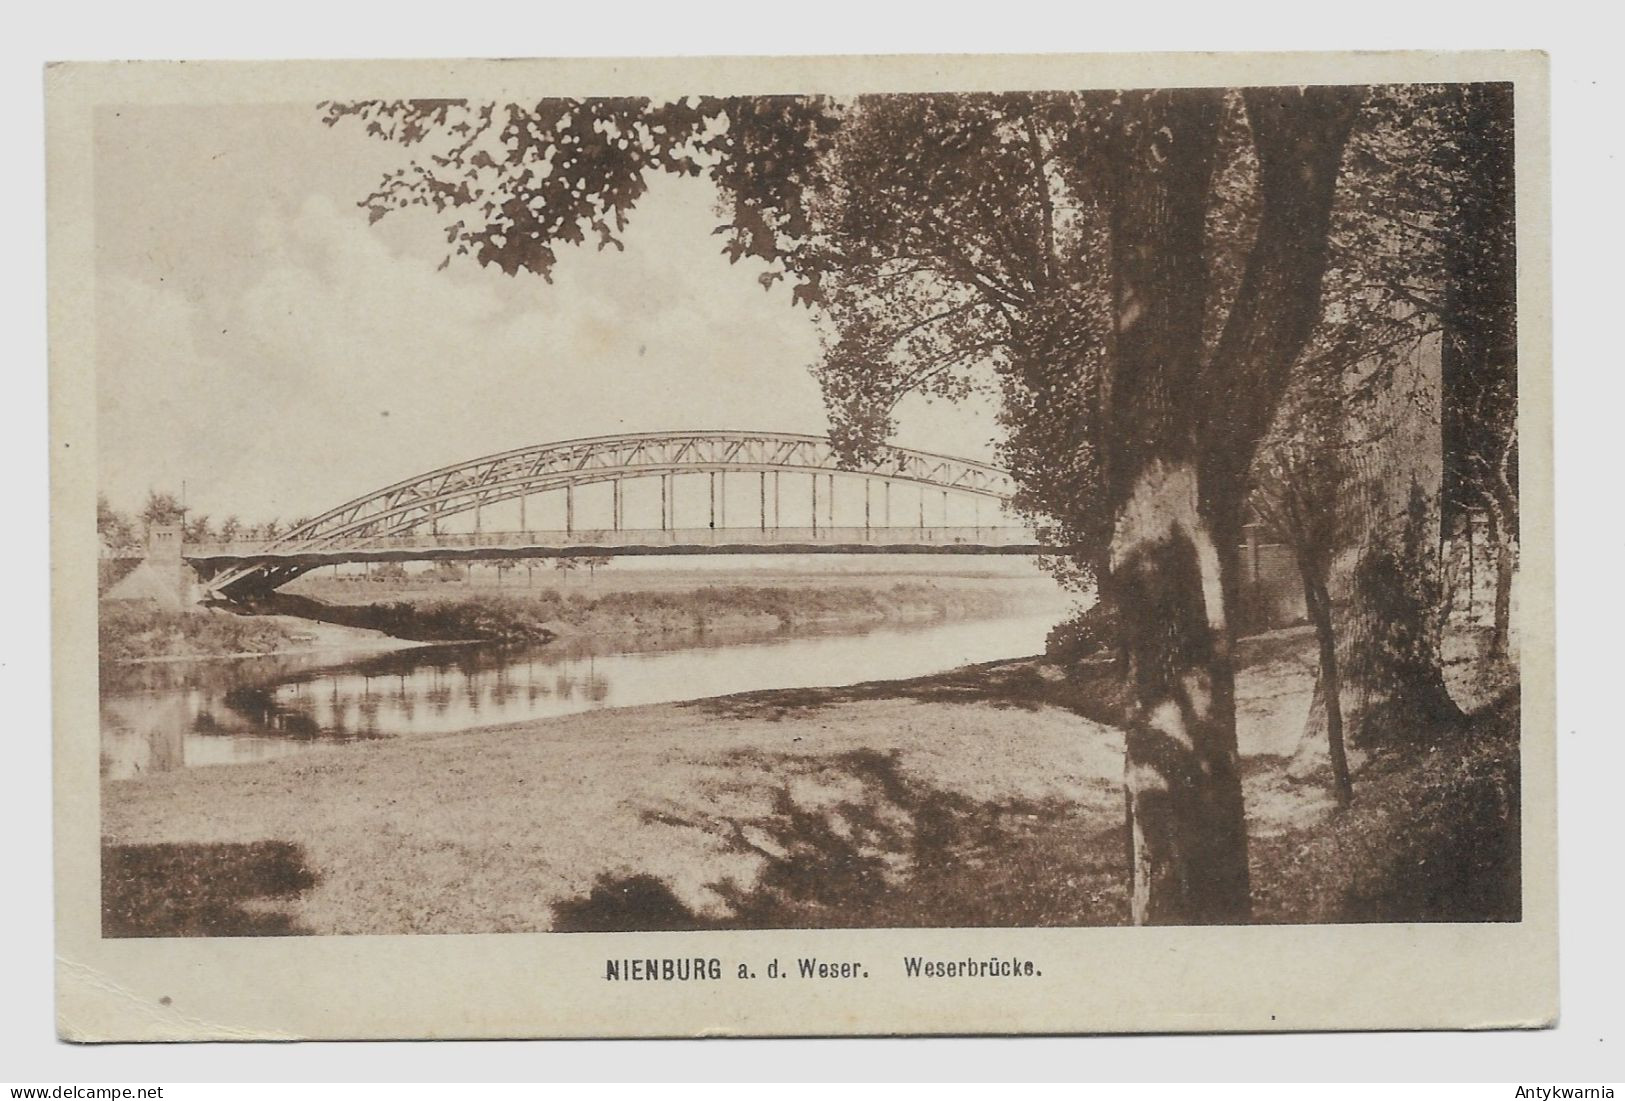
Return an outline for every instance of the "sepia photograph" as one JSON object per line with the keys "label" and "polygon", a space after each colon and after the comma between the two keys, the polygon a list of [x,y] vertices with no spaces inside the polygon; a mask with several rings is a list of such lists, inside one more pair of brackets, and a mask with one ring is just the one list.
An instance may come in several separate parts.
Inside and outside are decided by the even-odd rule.
{"label": "sepia photograph", "polygon": [[[356,945],[497,952],[509,933],[583,959],[573,983],[698,985],[978,981],[1047,1007],[1009,1027],[1071,1023],[1054,978],[1089,962],[1044,930],[1150,952],[1154,927],[1325,927],[1324,935],[1522,936],[1528,1016],[1438,1023],[1542,1024],[1550,1007],[1550,684],[1524,675],[1549,661],[1550,528],[1530,529],[1524,491],[1548,517],[1546,392],[1545,314],[1527,321],[1530,212],[1543,184],[1520,175],[1540,67],[1434,64],[1416,57],[1414,79],[1329,78],[1148,67],[1144,81],[994,66],[992,84],[804,67],[796,92],[675,63],[615,82],[536,62],[459,89],[450,67],[413,86],[413,68],[182,76],[168,66],[60,73],[73,113],[74,198],[72,321],[53,378],[73,372],[72,505],[59,476],[53,521],[87,567],[57,572],[58,700],[59,783],[79,792],[71,921],[105,953],[240,952],[302,974]],[[990,1017],[925,1017],[891,1030],[1006,1030]],[[1300,1027],[1374,1027],[1391,1018],[1333,1006]],[[790,941],[588,936],[816,932],[826,940]],[[1285,1027],[1219,1006],[1200,1028]],[[848,931],[883,931],[895,949],[839,952]],[[1429,984],[1456,985],[1454,949],[1432,949]],[[1242,969],[1276,943],[1238,930]],[[870,1028],[809,1010],[806,1031]]]}

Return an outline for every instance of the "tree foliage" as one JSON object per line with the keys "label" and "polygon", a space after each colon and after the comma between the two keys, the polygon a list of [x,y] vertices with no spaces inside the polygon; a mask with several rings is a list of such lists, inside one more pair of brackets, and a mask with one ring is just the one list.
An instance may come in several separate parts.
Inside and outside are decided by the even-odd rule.
{"label": "tree foliage", "polygon": [[[1296,372],[1296,387],[1335,409],[1335,418],[1304,435],[1302,420],[1278,423],[1275,437],[1288,446],[1326,448],[1350,469],[1344,491],[1327,502],[1343,531],[1343,549],[1334,583],[1350,738],[1356,744],[1374,744],[1454,715],[1444,683],[1438,624],[1453,595],[1441,580],[1439,557],[1414,552],[1463,508],[1515,509],[1515,480],[1501,484],[1494,475],[1498,461],[1515,468],[1516,396],[1510,98],[1505,87],[1489,85],[1407,85],[1373,88],[1350,140],[1332,218],[1325,312]],[[1304,743],[1312,747],[1325,720],[1318,688]],[[1442,435],[1442,454],[1425,454]]]}
{"label": "tree foliage", "polygon": [[870,456],[892,435],[898,405],[911,393],[953,400],[981,391],[1000,395],[1000,461],[1016,478],[1015,506],[1053,543],[1078,549],[1056,566],[1081,584],[1097,572],[1109,524],[1101,500],[1098,413],[1110,318],[1103,213],[1098,197],[1079,181],[1079,147],[1101,123],[1090,112],[1108,107],[1107,96],[1056,94],[865,96],[849,112],[813,210],[827,230],[815,258],[822,268],[827,330],[818,370],[838,452],[855,460]]}
{"label": "tree foliage", "polygon": [[1323,712],[1327,754],[1336,796],[1344,806],[1353,800],[1353,788],[1345,746],[1341,657],[1332,597],[1332,574],[1335,560],[1353,538],[1351,518],[1342,503],[1356,477],[1345,448],[1338,445],[1341,423],[1337,408],[1313,387],[1300,387],[1296,399],[1285,403],[1274,433],[1262,448],[1255,469],[1254,507],[1267,529],[1292,550],[1303,589],[1306,613],[1315,631],[1319,653],[1318,700]]}
{"label": "tree foliage", "polygon": [[134,519],[112,507],[105,495],[98,495],[96,520],[97,532],[101,545],[111,552],[128,552],[138,549],[142,543]]}
{"label": "tree foliage", "polygon": [[[621,248],[632,209],[658,172],[693,178],[706,173],[733,201],[718,232],[731,259],[754,256],[770,264],[762,279],[768,285],[801,266],[811,228],[802,200],[820,166],[837,121],[834,105],[824,97],[770,96],[766,97],[689,97],[658,103],[645,98],[554,98],[527,104],[472,103],[464,100],[377,100],[323,103],[324,123],[358,122],[369,136],[417,149],[421,155],[388,174],[362,202],[373,222],[396,210],[420,205],[453,218],[444,228],[451,256],[467,256],[512,275],[525,270],[550,280],[560,244]],[[817,276],[807,275],[795,290],[798,302],[817,300]]]}
{"label": "tree foliage", "polygon": [[145,530],[150,533],[152,527],[164,525],[179,525],[184,521],[185,512],[177,497],[170,493],[150,490],[138,515]]}

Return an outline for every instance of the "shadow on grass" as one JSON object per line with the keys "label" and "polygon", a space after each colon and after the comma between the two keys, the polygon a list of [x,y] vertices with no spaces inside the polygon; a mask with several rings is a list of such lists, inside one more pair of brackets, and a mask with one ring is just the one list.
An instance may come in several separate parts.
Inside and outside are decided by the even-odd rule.
{"label": "shadow on grass", "polygon": [[[782,776],[768,814],[747,818],[650,812],[646,819],[707,834],[731,853],[753,855],[760,872],[748,883],[726,880],[708,885],[719,904],[697,911],[654,875],[602,876],[588,895],[554,907],[554,928],[563,931],[789,928],[1097,926],[1128,923],[1128,860],[1120,808],[1104,791],[1090,801],[980,802],[924,785],[900,768],[896,756],[865,750],[804,763],[742,750],[730,764]],[[1518,702],[1515,695],[1467,719],[1378,752],[1356,779],[1356,802],[1347,809],[1311,812],[1298,826],[1254,819],[1250,847],[1256,924],[1518,921],[1521,897]],[[1259,757],[1246,762],[1247,782],[1291,799],[1330,802],[1318,783],[1290,779],[1285,757]],[[796,798],[810,767],[833,800]]]}
{"label": "shadow on grass", "polygon": [[868,682],[846,686],[767,690],[688,702],[678,705],[727,719],[754,718],[773,721],[845,703],[885,700],[905,700],[933,704],[989,704],[996,707],[1035,711],[1048,707],[1064,708],[1098,721],[1121,723],[1127,698],[1110,663],[1088,664],[1064,674],[1057,666],[1038,659],[1022,658],[973,665],[943,673],[900,680]]}
{"label": "shadow on grass", "polygon": [[[1102,655],[1066,666],[1043,658],[1016,658],[978,664],[909,679],[867,682],[854,685],[756,691],[680,704],[724,719],[753,718],[774,721],[840,704],[865,701],[902,700],[933,704],[989,704],[995,707],[1034,711],[1049,707],[1067,710],[1096,722],[1119,727],[1127,725],[1135,706],[1121,666],[1108,655]],[[1239,669],[1303,655],[1314,639],[1307,628],[1274,631],[1237,640],[1236,655]]]}
{"label": "shadow on grass", "polygon": [[102,846],[103,937],[280,936],[304,934],[285,907],[316,884],[317,877],[306,865],[302,846],[277,840],[246,843],[182,843]]}
{"label": "shadow on grass", "polygon": [[969,927],[1121,924],[1127,918],[1123,831],[1119,823],[1104,828],[1068,802],[979,801],[929,787],[900,771],[896,755],[860,749],[818,762],[820,777],[848,795],[816,806],[794,798],[789,782],[777,788],[769,814],[747,819],[650,813],[647,818],[675,828],[699,830],[721,841],[727,851],[755,857],[761,870],[749,885],[729,879],[709,885],[723,905],[719,913],[701,913],[682,902],[668,884],[651,875],[601,876],[589,894],[554,906],[553,929],[562,932],[770,928]]}
{"label": "shadow on grass", "polygon": [[[726,719],[781,719],[837,705],[875,700],[912,700],[917,703],[981,703],[1027,711],[1058,707],[1107,726],[1127,726],[1135,708],[1123,669],[1106,654],[1065,665],[1043,658],[1009,658],[903,680],[880,680],[815,689],[772,689],[678,704]],[[1237,640],[1237,666],[1241,669],[1302,657],[1315,640],[1309,627],[1278,630]]]}
{"label": "shadow on grass", "polygon": [[686,931],[723,927],[697,915],[680,901],[670,887],[654,875],[640,874],[624,877],[600,876],[588,895],[556,904],[553,908],[553,929],[562,932],[627,931]]}
{"label": "shadow on grass", "polygon": [[1387,747],[1355,778],[1355,803],[1312,824],[1252,843],[1256,921],[1276,923],[1515,922],[1521,919],[1521,807],[1518,699],[1516,691],[1465,720],[1443,724],[1430,735]]}
{"label": "shadow on grass", "polygon": [[1521,921],[1521,791],[1518,743],[1518,705],[1516,695],[1419,748],[1417,765],[1409,778],[1392,786],[1393,809],[1409,814],[1408,828],[1390,830],[1385,860],[1376,877],[1356,877],[1344,894],[1346,921],[1511,922]]}

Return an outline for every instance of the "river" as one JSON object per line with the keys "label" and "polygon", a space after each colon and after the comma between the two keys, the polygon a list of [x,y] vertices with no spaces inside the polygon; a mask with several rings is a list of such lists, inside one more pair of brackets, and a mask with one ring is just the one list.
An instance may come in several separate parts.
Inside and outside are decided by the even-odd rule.
{"label": "river", "polygon": [[755,690],[813,687],[922,676],[977,662],[1041,653],[1056,612],[736,639],[693,637],[653,648],[579,643],[516,647],[479,644],[428,646],[380,654],[317,654],[154,664],[105,670],[101,702],[101,773],[108,779],[138,778],[189,767],[261,761],[359,740],[430,735],[559,716],[594,709],[690,700]]}

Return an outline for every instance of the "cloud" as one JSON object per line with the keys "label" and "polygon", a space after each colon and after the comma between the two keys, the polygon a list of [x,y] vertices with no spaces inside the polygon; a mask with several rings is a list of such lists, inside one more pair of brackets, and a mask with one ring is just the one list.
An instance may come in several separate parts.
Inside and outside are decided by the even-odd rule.
{"label": "cloud", "polygon": [[[539,442],[612,432],[717,427],[823,432],[826,424],[817,385],[805,370],[819,350],[811,314],[790,306],[785,288],[764,294],[749,265],[730,266],[719,253],[708,184],[662,179],[634,211],[625,251],[565,250],[551,285],[533,276],[507,277],[461,258],[440,272],[432,216],[371,228],[357,210],[317,195],[292,208],[262,212],[245,253],[258,274],[201,306],[179,292],[123,275],[103,278],[99,326],[103,487],[121,504],[133,504],[149,485],[176,490],[184,477],[191,503],[201,511],[257,517],[306,515],[413,474],[482,454]],[[965,454],[988,436],[986,411],[952,411],[937,405],[910,418],[927,429],[902,442]]]}
{"label": "cloud", "polygon": [[185,480],[190,488],[203,474],[227,483],[235,476],[235,427],[227,416],[200,415],[200,411],[230,409],[233,397],[228,366],[200,350],[194,337],[200,323],[199,311],[182,292],[159,282],[147,283],[127,275],[105,276],[98,286],[98,404],[97,427],[99,480],[103,492],[127,507],[136,507],[150,488],[179,493]]}

